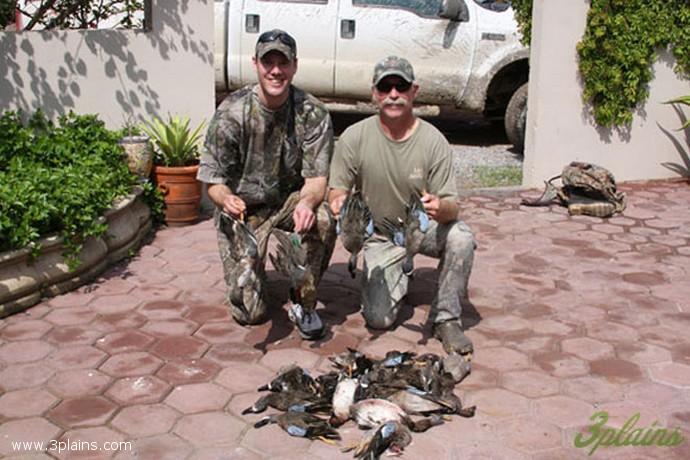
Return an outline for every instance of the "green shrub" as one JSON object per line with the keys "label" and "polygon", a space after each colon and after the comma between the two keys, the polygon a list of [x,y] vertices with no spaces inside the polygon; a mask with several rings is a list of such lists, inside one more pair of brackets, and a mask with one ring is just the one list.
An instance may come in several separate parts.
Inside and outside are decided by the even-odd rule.
{"label": "green shrub", "polygon": [[[109,130],[95,115],[77,115],[73,113],[60,117],[56,124],[49,120],[39,111],[24,124],[18,112],[5,112],[0,119],[0,251],[31,247],[35,256],[40,250],[38,239],[56,233],[64,237],[67,261],[71,268],[77,267],[76,257],[87,237],[102,235],[106,229],[105,224],[99,224],[98,219],[113,203],[116,198],[128,195],[137,181],[128,169],[118,142],[120,133]],[[146,183],[144,194],[155,207],[156,196],[151,185]]]}

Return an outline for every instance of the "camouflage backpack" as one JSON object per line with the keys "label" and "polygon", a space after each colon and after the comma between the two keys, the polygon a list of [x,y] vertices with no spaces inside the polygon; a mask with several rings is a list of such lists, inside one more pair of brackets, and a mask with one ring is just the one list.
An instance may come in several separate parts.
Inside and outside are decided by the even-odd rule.
{"label": "camouflage backpack", "polygon": [[[572,216],[581,214],[599,217],[609,217],[617,212],[622,212],[626,206],[626,197],[624,193],[617,191],[614,177],[612,173],[603,167],[589,163],[579,162],[572,162],[565,167],[560,175],[552,178],[545,182],[546,188],[541,197],[536,200],[523,200],[522,204],[533,206],[549,205],[557,198],[563,205],[568,207],[569,212]],[[561,178],[561,187],[554,186],[553,182]]]}

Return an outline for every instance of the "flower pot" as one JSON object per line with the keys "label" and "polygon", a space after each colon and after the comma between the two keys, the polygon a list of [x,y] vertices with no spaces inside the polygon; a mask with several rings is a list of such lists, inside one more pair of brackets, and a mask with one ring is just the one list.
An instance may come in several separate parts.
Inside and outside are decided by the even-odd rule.
{"label": "flower pot", "polygon": [[165,206],[165,219],[167,224],[173,226],[177,226],[189,224],[195,222],[199,216],[201,196],[201,183],[195,178],[198,170],[198,165],[175,167],[154,166],[154,178],[158,188],[164,196]]}
{"label": "flower pot", "polygon": [[153,161],[153,151],[149,142],[149,138],[145,136],[126,136],[121,139],[119,143],[123,148],[126,154],[128,163],[128,167],[130,171],[142,180],[148,179],[151,172]]}

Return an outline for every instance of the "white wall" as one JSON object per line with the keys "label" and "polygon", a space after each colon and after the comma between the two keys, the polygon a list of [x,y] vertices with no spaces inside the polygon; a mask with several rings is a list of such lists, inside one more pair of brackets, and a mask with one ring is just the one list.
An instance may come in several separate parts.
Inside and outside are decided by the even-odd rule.
{"label": "white wall", "polygon": [[125,113],[132,112],[140,118],[173,114],[189,116],[194,124],[211,117],[214,109],[213,32],[213,0],[152,0],[152,31],[118,30],[79,30],[0,32],[0,111],[21,109],[26,112],[32,112],[39,108],[52,117],[72,111],[80,114],[95,113],[112,128],[121,127]]}
{"label": "white wall", "polygon": [[563,166],[573,160],[589,161],[611,169],[618,181],[678,177],[680,170],[689,168],[690,138],[686,137],[688,132],[674,131],[682,125],[682,118],[689,116],[687,111],[678,113],[674,108],[661,102],[690,93],[690,83],[677,77],[672,70],[674,62],[669,53],[663,53],[654,65],[654,79],[651,83],[649,99],[643,104],[641,113],[636,113],[630,130],[623,134],[597,127],[582,100],[582,84],[579,79],[576,45],[583,35],[589,2],[566,0],[534,0],[527,129],[523,182],[526,186],[542,186],[545,179],[560,173]]}

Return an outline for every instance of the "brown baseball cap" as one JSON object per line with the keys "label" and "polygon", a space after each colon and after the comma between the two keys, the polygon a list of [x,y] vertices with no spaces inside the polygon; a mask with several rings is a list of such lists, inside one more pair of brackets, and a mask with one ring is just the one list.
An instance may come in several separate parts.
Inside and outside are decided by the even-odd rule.
{"label": "brown baseball cap", "polygon": [[260,59],[266,54],[271,51],[277,51],[286,56],[288,60],[293,61],[296,59],[296,43],[294,38],[285,31],[278,29],[274,29],[265,32],[260,35],[257,41],[255,50],[256,56]]}

